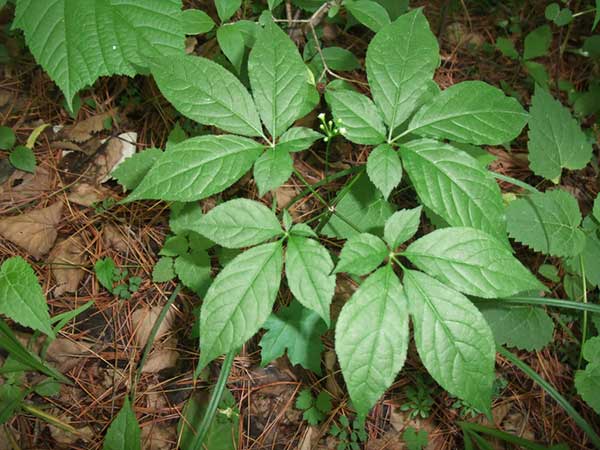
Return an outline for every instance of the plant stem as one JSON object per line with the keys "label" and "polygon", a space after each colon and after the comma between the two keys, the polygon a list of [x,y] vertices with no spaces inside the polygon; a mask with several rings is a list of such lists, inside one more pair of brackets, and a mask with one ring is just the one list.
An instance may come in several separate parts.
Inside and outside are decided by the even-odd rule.
{"label": "plant stem", "polygon": [[497,299],[482,299],[471,297],[471,300],[475,303],[495,303],[503,305],[522,305],[545,306],[584,311],[600,314],[600,305],[591,304],[589,303],[585,304],[571,300],[530,297],[516,297]]}
{"label": "plant stem", "polygon": [[493,172],[490,171],[493,175],[496,178],[503,181],[510,183],[514,185],[522,188],[533,193],[540,193],[540,192],[537,188],[519,180],[511,177]]}
{"label": "plant stem", "polygon": [[211,425],[222,397],[233,363],[235,357],[237,353],[236,351],[231,351],[226,356],[224,361],[216,384],[212,394],[205,414],[203,417],[197,432],[191,445],[189,450],[200,450],[204,440]]}
{"label": "plant stem", "polygon": [[[587,339],[587,330],[588,316],[587,311],[584,310],[583,314],[582,333],[581,345],[579,355],[578,364],[577,368],[580,369],[583,358],[583,346]],[[580,264],[582,280],[583,304],[588,304],[587,293],[587,284],[586,279],[585,268],[583,258],[580,254]]]}
{"label": "plant stem", "polygon": [[600,448],[600,437],[581,415],[575,409],[553,386],[545,380],[527,364],[519,359],[516,355],[499,345],[497,348],[498,353],[515,365],[533,380],[533,381],[541,386],[565,411],[587,435],[596,448]]}

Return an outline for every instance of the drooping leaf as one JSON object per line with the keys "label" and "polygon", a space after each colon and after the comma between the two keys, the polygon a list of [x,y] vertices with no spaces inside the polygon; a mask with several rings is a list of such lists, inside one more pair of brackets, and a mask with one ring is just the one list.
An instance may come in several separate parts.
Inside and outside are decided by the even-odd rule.
{"label": "drooping leaf", "polygon": [[416,347],[422,362],[434,379],[448,392],[462,399],[479,410],[489,412],[491,408],[492,387],[494,380],[495,346],[492,332],[480,312],[465,296],[421,272],[405,271],[404,287],[413,324]]}
{"label": "drooping leaf", "polygon": [[141,430],[131,405],[127,396],[121,409],[114,419],[107,431],[103,445],[103,450],[141,450]]}
{"label": "drooping leaf", "polygon": [[345,129],[344,137],[357,144],[374,145],[385,142],[386,129],[377,109],[371,100],[367,97],[359,93],[347,90],[332,90],[327,92],[326,98],[332,109],[333,115],[337,123],[341,120],[338,126]]}
{"label": "drooping leaf", "polygon": [[552,180],[559,178],[563,168],[575,170],[584,168],[590,160],[592,153],[592,147],[576,120],[571,116],[570,112],[555,99],[546,90],[537,88],[532,99],[532,104],[530,109],[529,138],[528,146],[530,166],[534,173],[547,179]]}
{"label": "drooping leaf", "polygon": [[142,68],[148,68],[148,55],[173,55],[184,54],[184,32],[180,18],[181,0],[133,0],[129,1],[113,0],[50,0],[46,1],[18,0],[15,14],[15,26],[23,29],[28,47],[38,62],[62,90],[69,106],[77,92],[86,86],[93,84],[100,76],[118,74],[133,76]]}
{"label": "drooping leaf", "polygon": [[225,22],[230,19],[233,15],[241,6],[242,0],[214,0],[218,15],[222,22]]}
{"label": "drooping leaf", "polygon": [[413,117],[408,126],[409,130],[421,136],[453,140],[457,142],[481,145],[496,145],[511,141],[518,136],[528,120],[528,116],[516,99],[507,96],[499,89],[480,81],[466,81],[454,85],[443,91],[422,107]]}
{"label": "drooping leaf", "polygon": [[531,32],[525,37],[524,44],[524,52],[523,56],[525,60],[544,56],[548,53],[552,40],[552,32],[549,25],[542,25]]}
{"label": "drooping leaf", "polygon": [[387,199],[394,188],[400,183],[402,176],[402,165],[398,154],[389,144],[381,144],[370,153],[368,158],[366,170],[369,177],[375,186],[382,192],[385,199]]}
{"label": "drooping leaf", "polygon": [[357,1],[347,2],[346,5],[347,10],[361,23],[376,33],[391,22],[389,15],[385,8],[376,2],[369,0],[359,0]]}
{"label": "drooping leaf", "polygon": [[0,312],[21,325],[40,331],[49,336],[53,336],[47,304],[42,289],[32,268],[23,258],[16,256],[5,260],[0,267]]}
{"label": "drooping leaf", "polygon": [[335,346],[344,379],[354,406],[359,414],[366,414],[393,382],[396,376],[404,364],[408,345],[408,314],[407,301],[400,282],[388,264],[369,276],[342,309],[336,327]]}
{"label": "drooping leaf", "polygon": [[293,160],[289,152],[276,146],[277,147],[267,149],[256,161],[254,165],[254,177],[261,197],[271,190],[276,189],[287,181],[293,172]]}
{"label": "drooping leaf", "polygon": [[240,73],[245,51],[245,40],[239,28],[233,25],[223,25],[217,29],[217,40],[223,53],[231,63],[238,74]]}
{"label": "drooping leaf", "polygon": [[506,211],[508,231],[511,237],[536,251],[555,256],[574,256],[580,254],[585,245],[586,236],[579,227],[582,219],[577,200],[569,193],[560,189],[556,189],[541,193],[537,193],[511,201]]}
{"label": "drooping leaf", "polygon": [[583,356],[589,362],[584,370],[578,370],[575,375],[575,386],[579,395],[584,399],[589,406],[593,408],[596,413],[600,414],[600,398],[598,395],[600,388],[600,336],[596,336],[586,341],[583,347]]}
{"label": "drooping leaf", "polygon": [[194,9],[187,9],[181,12],[181,17],[183,30],[186,35],[194,35],[207,33],[214,28],[215,24],[211,17],[202,10]]}
{"label": "drooping leaf", "polygon": [[264,366],[282,355],[286,352],[291,363],[300,365],[306,369],[320,375],[321,371],[320,357],[323,347],[321,336],[328,329],[317,313],[303,307],[297,302],[293,302],[290,306],[282,309],[276,314],[271,314],[263,326],[267,331],[260,341],[261,351],[261,365]]}
{"label": "drooping leaf", "polygon": [[163,153],[137,187],[124,202],[146,199],[158,199],[174,201],[192,201],[199,200],[220,192],[230,186],[249,170],[262,151],[262,147],[259,143],[239,136],[221,135],[208,135],[189,139],[172,147],[169,151]]}
{"label": "drooping leaf", "polygon": [[451,287],[466,294],[489,298],[494,298],[510,296],[520,292],[546,289],[516,258],[504,244],[485,232],[471,228],[456,227],[439,229],[422,237],[410,245],[403,254],[420,269]]}
{"label": "drooping leaf", "polygon": [[401,15],[407,12],[409,5],[409,0],[374,0],[378,3],[384,7],[390,16],[391,20],[395,20]]}
{"label": "drooping leaf", "polygon": [[296,152],[308,149],[316,141],[324,138],[324,135],[308,128],[302,127],[292,127],[282,135],[276,147],[279,151]]}
{"label": "drooping leaf", "polygon": [[200,296],[204,296],[211,282],[211,269],[210,258],[208,254],[205,250],[195,250],[179,256],[175,259],[173,268],[175,272],[182,284]]}
{"label": "drooping leaf", "polygon": [[252,246],[266,241],[278,235],[282,235],[283,231],[275,214],[264,204],[248,199],[238,198],[226,202],[215,207],[201,218],[196,228],[201,234],[220,245],[229,248],[239,248]]}
{"label": "drooping leaf", "polygon": [[552,341],[554,329],[554,323],[543,308],[528,306],[503,306],[499,304],[487,305],[484,303],[480,305],[480,309],[486,321],[494,334],[495,340],[498,345],[503,345],[529,351],[540,350]]}
{"label": "drooping leaf", "polygon": [[216,277],[206,295],[200,312],[200,366],[204,367],[216,357],[239,348],[260,329],[270,314],[280,285],[282,266],[282,246],[279,241],[254,247],[233,259]]}
{"label": "drooping leaf", "polygon": [[368,233],[362,233],[350,237],[346,242],[340,254],[339,262],[335,269],[335,273],[345,272],[357,275],[364,275],[376,269],[383,261],[388,254],[388,249],[384,242],[378,237]]}
{"label": "drooping leaf", "polygon": [[287,35],[274,22],[269,21],[259,33],[248,60],[248,70],[254,98],[264,124],[273,138],[277,138],[287,130],[293,122],[306,114],[304,103],[307,95],[306,68],[296,46]]}
{"label": "drooping leaf", "polygon": [[506,242],[506,228],[505,213],[500,190],[494,178],[472,157],[450,145],[427,139],[409,142],[401,147],[401,155],[404,167],[422,203],[452,226],[466,226],[476,228],[486,232],[501,240]]}
{"label": "drooping leaf", "polygon": [[36,160],[35,156],[33,152],[30,148],[23,146],[16,146],[10,153],[9,158],[10,162],[16,169],[21,170],[27,172],[34,173],[36,165]]}
{"label": "drooping leaf", "polygon": [[392,23],[382,28],[371,41],[367,50],[366,65],[369,83],[374,100],[383,114],[384,121],[392,131],[406,120],[419,105],[423,96],[429,91],[434,72],[439,64],[439,47],[436,37],[431,31],[428,23],[421,9],[416,9],[401,16]]}
{"label": "drooping leaf", "polygon": [[417,231],[420,223],[420,219],[422,210],[421,206],[413,209],[404,209],[396,212],[386,221],[384,229],[384,236],[385,240],[391,249],[395,249],[401,244],[412,237]]}
{"label": "drooping leaf", "polygon": [[293,235],[288,238],[286,257],[286,276],[290,290],[294,296],[302,305],[318,314],[329,327],[330,321],[330,305],[334,294],[336,282],[336,276],[332,274],[334,265],[327,249],[314,239]]}
{"label": "drooping leaf", "polygon": [[360,179],[354,182],[348,192],[343,192],[343,197],[336,206],[336,215],[332,216],[323,229],[324,235],[346,239],[362,232],[367,232],[373,234],[382,235],[385,222],[394,212],[394,206],[386,201],[379,190],[371,183],[366,175],[359,175]]}
{"label": "drooping leaf", "polygon": [[111,174],[126,190],[131,190],[137,187],[154,164],[160,157],[162,154],[162,150],[155,148],[148,148],[141,152],[136,153],[119,164]]}
{"label": "drooping leaf", "polygon": [[248,136],[262,136],[262,128],[256,107],[248,91],[233,74],[218,64],[205,58],[196,56],[172,56],[152,59],[152,73],[162,94],[183,115],[202,124],[214,126],[232,133]]}

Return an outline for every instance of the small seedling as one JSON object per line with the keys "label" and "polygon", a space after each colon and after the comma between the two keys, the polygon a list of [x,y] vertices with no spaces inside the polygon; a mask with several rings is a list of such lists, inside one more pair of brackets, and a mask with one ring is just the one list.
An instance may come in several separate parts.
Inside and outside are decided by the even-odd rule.
{"label": "small seedling", "polygon": [[359,450],[360,446],[359,444],[366,441],[368,437],[365,428],[365,417],[357,416],[353,421],[351,427],[348,417],[342,414],[339,419],[339,426],[336,422],[331,427],[329,432],[332,436],[337,437],[340,441],[337,446],[337,450]]}
{"label": "small seedling", "polygon": [[422,450],[427,446],[428,442],[428,435],[427,431],[423,430],[417,430],[413,427],[408,427],[403,433],[402,437],[406,444],[408,450]]}
{"label": "small seedling", "polygon": [[409,412],[409,418],[414,419],[418,417],[423,418],[429,417],[434,400],[431,396],[430,393],[431,388],[419,377],[417,379],[416,386],[409,386],[407,389],[406,394],[408,401],[400,407],[401,411]]}
{"label": "small seedling", "polygon": [[311,425],[316,425],[323,421],[328,413],[330,412],[332,407],[330,395],[325,391],[321,391],[315,399],[312,394],[310,389],[306,388],[301,391],[297,397],[295,405],[297,409],[303,410],[303,418]]}
{"label": "small seedling", "polygon": [[94,269],[99,282],[104,287],[110,292],[121,299],[127,299],[131,298],[131,294],[138,291],[142,281],[141,277],[133,276],[128,278],[128,269],[119,269],[112,258],[106,257],[96,262]]}

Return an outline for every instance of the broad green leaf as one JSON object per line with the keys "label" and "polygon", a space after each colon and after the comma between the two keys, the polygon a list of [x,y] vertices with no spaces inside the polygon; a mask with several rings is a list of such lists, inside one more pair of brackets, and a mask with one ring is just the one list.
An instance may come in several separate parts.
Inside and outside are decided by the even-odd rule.
{"label": "broad green leaf", "polygon": [[549,25],[542,25],[531,32],[525,37],[524,44],[524,52],[523,56],[525,60],[545,56],[549,51],[549,49],[552,42],[552,32]]}
{"label": "broad green leaf", "polygon": [[133,76],[142,68],[148,68],[148,55],[171,55],[184,54],[184,32],[180,18],[181,0],[50,0],[46,1],[32,0],[17,0],[15,16],[15,26],[23,29],[28,47],[38,62],[62,90],[69,106],[77,92],[86,86],[93,84],[100,76],[118,74]]}
{"label": "broad green leaf", "polygon": [[[351,71],[360,68],[360,64],[356,56],[351,51],[338,47],[328,47],[323,49],[322,50],[322,54],[329,69],[336,71]],[[320,56],[316,57],[320,59]]]}
{"label": "broad green leaf", "polygon": [[256,161],[254,165],[254,177],[261,197],[271,190],[276,189],[287,181],[293,172],[293,160],[289,152],[277,147],[267,149]]}
{"label": "broad green leaf", "polygon": [[336,213],[330,219],[322,230],[323,235],[345,239],[362,232],[367,232],[373,234],[382,235],[385,222],[394,212],[394,206],[386,201],[378,189],[371,183],[366,175],[359,175],[358,181],[352,180],[352,185],[347,192],[343,190],[340,194],[341,199],[336,206]]}
{"label": "broad green leaf", "polygon": [[106,257],[97,261],[94,266],[94,271],[99,283],[112,294],[113,290],[114,280],[114,275],[116,268],[114,260],[110,257]]}
{"label": "broad green leaf", "polygon": [[454,85],[443,91],[420,109],[413,117],[408,125],[409,131],[422,136],[453,140],[457,142],[481,145],[496,145],[509,142],[518,136],[528,120],[528,116],[516,99],[507,96],[499,89],[480,81],[466,81]]}
{"label": "broad green leaf", "polygon": [[506,38],[500,37],[496,39],[496,47],[503,55],[507,57],[515,60],[519,58],[519,54],[515,48],[513,41]]}
{"label": "broad green leaf", "polygon": [[500,190],[492,175],[473,158],[464,152],[446,144],[431,140],[425,139],[410,142],[402,146],[400,152],[405,169],[422,203],[452,226],[466,226],[482,230],[506,243],[506,225],[504,208]]}
{"label": "broad green leaf", "polygon": [[339,261],[335,269],[335,273],[344,272],[359,275],[364,275],[376,269],[383,261],[388,254],[388,250],[384,242],[378,237],[368,233],[362,233],[349,238],[344,245],[340,254]]}
{"label": "broad green leaf", "polygon": [[194,35],[207,33],[214,28],[215,24],[211,17],[202,10],[194,9],[187,9],[181,12],[181,17],[183,30],[186,35]]}
{"label": "broad green leaf", "polygon": [[369,177],[372,182],[382,193],[386,200],[394,188],[400,183],[402,176],[402,165],[398,154],[389,144],[381,144],[370,153],[367,161],[366,170]]}
{"label": "broad green leaf", "polygon": [[208,135],[189,139],[172,147],[168,152],[164,152],[155,163],[141,182],[124,202],[128,202],[144,199],[160,199],[170,201],[192,201],[199,200],[220,192],[232,185],[248,171],[264,149],[259,143],[239,136],[222,135],[218,136]]}
{"label": "broad green leaf", "polygon": [[0,267],[0,312],[19,324],[42,332],[49,336],[53,336],[47,304],[42,289],[32,268],[23,258],[16,256],[5,260]]}
{"label": "broad green leaf", "polygon": [[162,256],[156,263],[153,268],[152,277],[152,281],[158,283],[167,282],[171,280],[176,277],[173,258]]}
{"label": "broad green leaf", "polygon": [[368,79],[374,101],[382,112],[384,120],[390,129],[390,134],[409,117],[421,102],[422,97],[428,93],[434,72],[439,64],[439,46],[436,38],[430,29],[427,20],[419,8],[399,17],[399,18],[379,31],[368,46],[366,64]]}
{"label": "broad green leaf", "polygon": [[421,272],[405,271],[404,288],[409,305],[409,309],[413,324],[416,347],[422,362],[436,382],[451,394],[460,398],[479,410],[487,412],[491,410],[492,385],[494,381],[495,347],[493,335],[483,316],[465,296]]}
{"label": "broad green leaf", "polygon": [[407,12],[409,5],[409,0],[374,0],[378,3],[384,7],[390,16],[391,20],[395,20],[401,15]]}
{"label": "broad green leaf", "polygon": [[534,82],[543,88],[548,90],[549,75],[544,64],[538,63],[534,61],[524,61],[523,66],[526,70],[527,74],[532,78]]}
{"label": "broad green leaf", "polygon": [[489,298],[494,298],[510,296],[520,292],[546,289],[516,258],[505,245],[485,232],[471,228],[456,227],[440,229],[428,234],[411,244],[403,254],[420,269],[451,287],[466,294]]}
{"label": "broad green leaf", "polygon": [[228,24],[229,25],[224,25],[218,28],[217,33],[217,40],[223,53],[231,63],[238,74],[241,72],[242,63],[244,58],[245,48],[245,40],[239,28]]}
{"label": "broad green leaf", "polygon": [[589,406],[593,408],[596,413],[600,414],[600,397],[597,395],[600,390],[600,336],[596,336],[586,341],[583,346],[583,356],[589,362],[584,370],[578,370],[575,375],[575,386],[579,395],[584,399]]}
{"label": "broad green leaf", "polygon": [[211,266],[209,254],[204,250],[196,250],[179,256],[175,259],[174,266],[174,270],[182,284],[200,296],[204,296],[211,282]]}
{"label": "broad green leaf", "polygon": [[334,294],[336,282],[336,276],[332,274],[334,265],[327,249],[314,239],[293,235],[288,238],[286,257],[286,276],[290,290],[294,296],[302,305],[318,314],[329,327],[330,321],[330,305]]}
{"label": "broad green leaf", "polygon": [[583,222],[583,228],[586,238],[583,251],[579,255],[566,259],[566,265],[571,272],[578,275],[578,284],[581,285],[582,278],[581,265],[583,263],[586,278],[589,284],[593,286],[600,286],[600,238],[598,238],[597,227],[588,217]]}
{"label": "broad green leaf", "polygon": [[261,352],[261,365],[264,366],[283,355],[287,351],[288,358],[293,365],[299,365],[319,375],[321,374],[321,353],[323,349],[323,344],[320,336],[327,331],[327,327],[316,312],[302,307],[298,302],[292,302],[290,306],[282,309],[276,314],[271,314],[263,326],[267,331],[263,336],[260,342]]}
{"label": "broad green leaf", "polygon": [[357,1],[347,2],[345,6],[350,13],[355,17],[357,21],[364,25],[376,33],[391,22],[389,15],[385,8],[376,2],[369,0],[359,0]]}
{"label": "broad green leaf", "polygon": [[495,337],[496,344],[503,345],[529,351],[540,350],[552,341],[554,330],[554,323],[543,308],[528,306],[504,306],[497,304],[487,305],[484,303],[479,306],[486,321],[490,327]]}
{"label": "broad green leaf", "polygon": [[262,136],[262,128],[256,107],[248,91],[233,74],[218,64],[205,58],[196,56],[172,56],[152,59],[152,73],[161,92],[170,103],[183,115],[204,125],[210,125],[232,133],[248,136]]}
{"label": "broad green leaf", "polygon": [[0,150],[8,150],[12,149],[16,142],[16,136],[14,132],[11,127],[0,126]]}
{"label": "broad green leaf", "polygon": [[27,393],[27,391],[18,386],[6,383],[0,385],[0,424],[2,425],[9,421],[21,409],[24,398]]}
{"label": "broad green leaf", "polygon": [[303,127],[293,127],[284,133],[277,144],[278,151],[296,152],[305,150],[311,147],[314,142],[324,138],[324,135],[311,129]]}
{"label": "broad green leaf", "polygon": [[148,148],[126,159],[118,165],[118,166],[111,174],[125,189],[130,190],[134,189],[138,186],[157,160],[162,156],[162,150],[155,148]]}
{"label": "broad green leaf", "polygon": [[326,98],[331,107],[337,126],[341,129],[345,129],[344,137],[357,144],[374,145],[385,142],[386,129],[378,110],[369,98],[359,93],[347,90],[332,90],[327,92]]}
{"label": "broad green leaf", "polygon": [[134,412],[127,396],[121,409],[109,427],[106,434],[103,445],[103,450],[141,450],[141,431]]}
{"label": "broad green leaf", "polygon": [[384,229],[384,236],[385,240],[391,249],[395,249],[400,245],[412,237],[417,231],[420,224],[420,220],[422,209],[421,205],[419,207],[412,209],[406,209],[400,210],[395,213],[386,221]]}
{"label": "broad green leaf", "polygon": [[303,223],[301,223],[293,225],[290,231],[290,235],[304,237],[310,237],[317,238],[318,236],[316,232],[309,226]]}
{"label": "broad green leaf", "polygon": [[537,88],[532,99],[532,104],[530,109],[529,140],[528,144],[530,167],[535,174],[550,180],[558,179],[563,168],[574,170],[581,169],[587,165],[592,155],[592,146],[576,121],[571,115],[568,109],[562,106],[560,102],[552,97],[546,90]]}
{"label": "broad green leaf", "polygon": [[267,0],[268,6],[270,10],[272,10],[278,6],[284,1],[282,0]]}
{"label": "broad green leaf", "polygon": [[186,237],[182,235],[174,235],[166,238],[162,248],[159,252],[159,256],[171,256],[173,257],[185,254],[188,249],[188,241]]}
{"label": "broad green leaf", "polygon": [[294,121],[304,116],[307,112],[304,105],[309,89],[315,90],[314,86],[307,87],[306,76],[307,70],[295,44],[291,40],[274,22],[269,21],[259,33],[248,60],[248,71],[254,98],[264,124],[273,138],[277,138],[291,126]]}
{"label": "broad green leaf", "polygon": [[365,415],[391,385],[404,364],[409,340],[408,331],[408,314],[407,301],[400,283],[391,266],[387,265],[369,276],[343,307],[336,326],[335,346],[344,379],[354,406],[359,414]]}
{"label": "broad green leaf", "polygon": [[249,199],[238,198],[218,205],[202,217],[197,225],[196,230],[209,239],[226,248],[238,248],[252,246],[266,241],[284,233],[275,214],[263,204]]}
{"label": "broad green leaf", "polygon": [[577,200],[570,194],[560,189],[557,189],[535,194],[520,198],[510,203],[506,211],[508,231],[511,237],[536,251],[549,255],[558,256],[575,256],[582,252],[585,245],[586,236],[579,227],[582,219]]}
{"label": "broad green leaf", "polygon": [[200,367],[204,367],[216,357],[239,348],[258,331],[270,315],[280,284],[283,259],[281,242],[274,242],[254,247],[233,259],[217,276],[211,285],[202,304],[200,316]]}
{"label": "broad green leaf", "polygon": [[198,224],[202,217],[202,210],[199,204],[196,202],[185,203],[181,202],[176,202],[171,205],[171,211],[169,221],[169,226],[174,233],[179,234],[184,234],[191,231],[195,232],[199,232]]}
{"label": "broad green leaf", "polygon": [[417,431],[414,427],[410,426],[402,433],[402,438],[406,444],[407,450],[421,450],[425,449],[428,445],[428,432],[423,429]]}
{"label": "broad green leaf", "polygon": [[225,22],[230,19],[233,15],[241,6],[242,0],[214,0],[218,15],[221,21]]}
{"label": "broad green leaf", "polygon": [[10,162],[16,169],[21,170],[27,172],[34,173],[36,165],[36,160],[35,156],[33,152],[30,148],[23,146],[17,146],[10,152],[9,157]]}
{"label": "broad green leaf", "polygon": [[593,216],[594,216],[596,220],[600,222],[600,195],[597,195],[593,205]]}

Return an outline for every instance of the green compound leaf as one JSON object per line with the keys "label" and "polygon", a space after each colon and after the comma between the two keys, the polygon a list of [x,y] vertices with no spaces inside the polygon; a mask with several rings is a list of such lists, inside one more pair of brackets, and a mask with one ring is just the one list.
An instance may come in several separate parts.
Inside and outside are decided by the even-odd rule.
{"label": "green compound leaf", "polygon": [[[291,126],[294,121],[306,114],[305,100],[308,96],[306,79],[307,69],[300,55],[296,46],[286,34],[273,21],[268,21],[264,28],[259,33],[248,60],[248,72],[254,98],[264,124],[273,138],[277,138]],[[310,86],[313,91],[316,87]]]}
{"label": "green compound leaf", "polygon": [[384,235],[385,240],[391,249],[395,249],[400,245],[409,239],[417,232],[420,222],[422,207],[420,206],[413,209],[404,209],[396,212],[385,222]]}
{"label": "green compound leaf", "polygon": [[200,367],[204,367],[216,357],[239,348],[257,332],[270,315],[280,284],[283,260],[282,243],[276,242],[258,246],[238,255],[220,272],[211,285],[202,304],[200,316]]}
{"label": "green compound leaf", "polygon": [[600,414],[600,396],[597,395],[600,390],[600,336],[596,336],[586,341],[583,347],[583,355],[588,362],[585,370],[578,370],[575,375],[575,386],[579,395],[584,399],[589,406],[593,408],[596,413]]}
{"label": "green compound leaf", "polygon": [[142,68],[148,68],[148,56],[183,54],[185,36],[180,17],[182,0],[50,0],[46,1],[28,0],[18,0],[15,15],[15,25],[23,30],[27,44],[35,58],[62,90],[70,107],[76,93],[83,88],[94,83],[100,76],[118,74],[133,76]]}
{"label": "green compound leaf", "polygon": [[376,2],[369,0],[359,0],[346,3],[346,9],[361,23],[376,33],[391,22],[389,15],[385,8]]}
{"label": "green compound leaf", "polygon": [[527,60],[547,55],[552,41],[552,31],[548,25],[542,25],[531,32],[525,37],[524,44],[524,52],[523,57]]}
{"label": "green compound leaf", "polygon": [[[344,221],[334,214],[323,229],[323,234],[333,237],[337,237],[345,239],[362,232],[367,232],[374,234],[382,235],[385,222],[394,212],[394,207],[384,199],[381,193],[369,180],[367,176],[363,175],[358,175],[360,178],[356,181],[352,180],[353,184],[347,192],[342,191],[343,196],[336,207],[336,213],[345,219]],[[347,224],[349,221],[356,229]]]}
{"label": "green compound leaf", "polygon": [[321,353],[324,347],[320,337],[328,329],[317,313],[303,307],[297,302],[292,302],[289,307],[281,309],[278,314],[271,314],[263,326],[267,331],[260,341],[261,353],[261,365],[264,366],[284,354],[286,350],[290,361],[293,365],[297,364],[321,376]]}
{"label": "green compound leaf", "polygon": [[552,341],[554,329],[554,322],[542,308],[529,306],[504,306],[496,304],[492,305],[480,304],[480,309],[491,329],[498,345],[505,345],[523,350],[532,351],[540,350]]}
{"label": "green compound leaf", "polygon": [[104,441],[103,450],[141,450],[141,431],[134,412],[127,396],[126,395],[125,401],[120,411],[114,419],[107,431]]}
{"label": "green compound leaf", "polygon": [[582,252],[585,245],[586,236],[579,227],[582,219],[577,200],[571,194],[559,189],[540,193],[535,193],[526,197],[517,199],[509,204],[506,212],[508,231],[511,237],[536,251],[553,256],[575,256]]}
{"label": "green compound leaf", "polygon": [[358,144],[373,145],[379,144],[385,141],[386,128],[376,107],[369,98],[359,93],[348,90],[327,91],[326,98],[331,107],[333,115],[339,127],[345,129],[344,137],[353,142]]}
{"label": "green compound leaf", "polygon": [[47,304],[42,289],[32,268],[23,258],[17,256],[6,259],[0,267],[0,312],[21,325],[40,331],[49,336],[53,336]]}
{"label": "green compound leaf", "polygon": [[324,138],[324,135],[308,128],[302,127],[292,127],[282,135],[276,147],[278,151],[295,152],[306,150],[316,141]]}
{"label": "green compound leaf", "polygon": [[217,11],[217,13],[221,21],[224,22],[230,19],[233,15],[241,6],[242,0],[216,0],[214,1]]}
{"label": "green compound leaf", "polygon": [[471,228],[456,227],[436,230],[412,243],[403,254],[420,269],[451,287],[466,294],[489,298],[507,297],[523,291],[545,290],[544,286],[516,259],[505,245],[487,233]]}
{"label": "green compound leaf", "polygon": [[260,197],[264,196],[269,191],[277,188],[287,181],[293,172],[293,160],[289,152],[277,147],[267,149],[256,161],[254,165],[254,176],[259,192]]}
{"label": "green compound leaf", "polygon": [[364,275],[376,269],[383,261],[388,254],[388,249],[384,242],[378,237],[368,233],[362,233],[349,238],[342,249],[337,267],[335,269],[335,273],[344,272],[359,275]]}
{"label": "green compound leaf", "polygon": [[401,147],[401,155],[405,169],[422,203],[452,226],[466,226],[482,230],[506,243],[506,228],[505,213],[500,190],[492,175],[476,160],[464,152],[446,144],[431,140],[425,139],[407,143]]}
{"label": "green compound leaf", "polygon": [[263,204],[252,200],[239,198],[224,203],[215,207],[201,218],[196,228],[201,234],[218,244],[227,248],[239,248],[252,246],[266,241],[276,236],[282,235],[283,231],[275,214]]}
{"label": "green compound leaf", "polygon": [[10,162],[16,169],[31,173],[35,172],[36,163],[36,159],[34,153],[30,148],[23,146],[18,146],[10,152],[9,158]]}
{"label": "green compound leaf", "polygon": [[422,136],[453,140],[457,142],[481,145],[496,145],[511,141],[518,136],[528,120],[528,116],[516,99],[507,96],[499,89],[480,81],[466,81],[454,85],[443,91],[426,104],[414,115],[409,124],[409,131]]}
{"label": "green compound leaf", "polygon": [[415,342],[421,360],[433,378],[448,392],[464,400],[480,411],[490,412],[492,387],[494,381],[495,347],[493,335],[483,316],[466,297],[425,274],[414,271],[405,271],[405,290],[413,323]]}
{"label": "green compound leaf", "polygon": [[140,184],[142,180],[155,163],[161,156],[163,152],[159,149],[155,148],[149,148],[141,152],[137,153],[121,162],[111,174],[125,189],[130,190],[134,189]]}
{"label": "green compound leaf", "polygon": [[402,165],[398,154],[389,144],[381,144],[372,151],[368,157],[366,170],[370,179],[377,188],[382,192],[385,199],[387,199],[394,188],[401,182],[402,176]]}
{"label": "green compound leaf", "polygon": [[436,37],[431,31],[427,21],[420,8],[399,17],[399,18],[379,31],[368,46],[366,64],[368,79],[374,101],[382,112],[385,122],[392,131],[408,119],[411,113],[421,104],[423,97],[428,95],[431,88],[430,84],[435,70],[439,64],[439,47]]}
{"label": "green compound leaf", "polygon": [[302,305],[318,314],[329,327],[330,321],[330,306],[335,290],[336,276],[331,274],[333,270],[334,265],[327,249],[315,240],[304,237],[291,235],[288,240],[286,259],[286,276],[290,290],[294,296]]}
{"label": "green compound leaf", "polygon": [[256,107],[248,91],[233,74],[218,64],[203,57],[191,56],[172,56],[152,59],[152,73],[162,94],[183,115],[202,124],[214,126],[231,133],[254,137],[262,135],[262,128]]}
{"label": "green compound leaf", "polygon": [[528,144],[530,167],[535,174],[550,180],[554,180],[560,177],[563,168],[574,170],[581,169],[587,165],[592,155],[592,147],[576,120],[572,117],[568,109],[563,106],[544,89],[536,88],[530,111],[531,118],[529,123]]}
{"label": "green compound leaf", "polygon": [[389,264],[370,275],[353,295],[341,311],[336,327],[335,346],[344,379],[354,406],[359,414],[365,415],[389,387],[404,364],[409,340],[408,331],[408,313],[407,302],[400,283]]}
{"label": "green compound leaf", "polygon": [[124,202],[128,202],[144,199],[160,199],[170,201],[183,201],[188,202],[202,199],[222,191],[233,184],[247,172],[264,149],[259,143],[242,137],[226,135],[214,136],[209,135],[189,139],[173,146],[158,159],[138,186]]}
{"label": "green compound leaf", "polygon": [[208,254],[205,250],[195,250],[180,256],[175,259],[174,266],[174,270],[182,284],[200,296],[204,296],[211,282],[211,269],[210,258]]}

